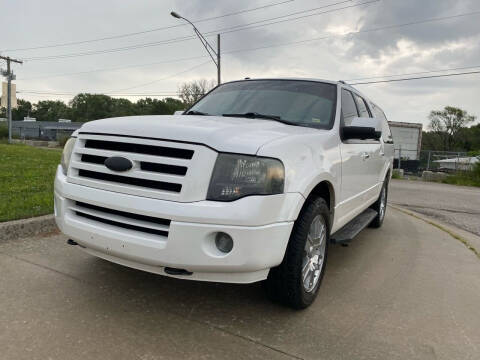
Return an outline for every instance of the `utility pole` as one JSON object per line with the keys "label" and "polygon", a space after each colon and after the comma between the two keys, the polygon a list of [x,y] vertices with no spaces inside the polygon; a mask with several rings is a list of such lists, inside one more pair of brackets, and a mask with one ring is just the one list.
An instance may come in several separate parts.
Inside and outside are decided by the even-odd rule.
{"label": "utility pole", "polygon": [[8,128],[8,142],[12,144],[12,120],[11,97],[11,81],[15,79],[15,76],[11,70],[11,62],[22,64],[24,63],[20,60],[9,58],[11,57],[0,56],[0,59],[6,60],[7,64],[7,71],[2,73],[2,75],[6,76],[8,84],[7,87],[7,106]]}
{"label": "utility pole", "polygon": [[221,83],[221,65],[220,46],[220,34],[217,34],[217,85],[220,85]]}

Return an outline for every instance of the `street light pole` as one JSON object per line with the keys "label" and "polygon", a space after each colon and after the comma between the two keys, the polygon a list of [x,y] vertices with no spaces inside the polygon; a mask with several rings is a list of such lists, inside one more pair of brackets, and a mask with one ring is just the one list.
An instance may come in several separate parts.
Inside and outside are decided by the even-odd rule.
{"label": "street light pole", "polygon": [[217,52],[214,49],[206,39],[191,21],[185,18],[177,13],[172,11],[171,14],[174,17],[178,19],[182,19],[188,22],[193,28],[195,33],[200,40],[207,51],[209,55],[215,64],[217,68],[217,80],[218,86],[221,82],[221,70],[220,57],[221,59],[220,52],[220,34],[217,34]]}

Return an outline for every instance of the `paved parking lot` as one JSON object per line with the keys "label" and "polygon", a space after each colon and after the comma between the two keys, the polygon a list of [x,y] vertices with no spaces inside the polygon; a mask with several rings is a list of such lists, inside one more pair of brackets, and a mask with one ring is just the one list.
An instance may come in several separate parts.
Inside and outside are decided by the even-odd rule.
{"label": "paved parking lot", "polygon": [[396,204],[437,219],[444,222],[474,234],[480,237],[480,188],[450,185],[446,184],[418,181],[396,180],[392,180],[390,188],[389,200],[392,204]]}
{"label": "paved parking lot", "polygon": [[439,229],[393,209],[389,208],[383,229],[366,229],[349,247],[332,246],[326,275],[319,297],[311,308],[297,312],[270,303],[265,298],[260,284],[236,285],[202,283],[171,279],[130,269],[94,258],[65,243],[65,238],[59,235],[0,243],[0,359],[140,359],[144,360],[181,358],[190,359],[440,359],[478,359],[480,352],[480,317],[477,312],[480,301],[480,260],[461,243]]}

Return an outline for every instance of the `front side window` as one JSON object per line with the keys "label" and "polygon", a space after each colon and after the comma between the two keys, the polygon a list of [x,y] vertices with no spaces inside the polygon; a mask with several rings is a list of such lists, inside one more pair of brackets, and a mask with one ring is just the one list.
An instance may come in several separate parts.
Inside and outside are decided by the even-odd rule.
{"label": "front side window", "polygon": [[[295,125],[327,129],[332,129],[335,117],[337,86],[332,84],[311,81],[291,80],[249,80],[223,84],[216,88],[189,109],[186,113],[222,116],[226,116],[234,114],[260,114],[276,117],[279,121],[283,121]],[[252,117],[262,118],[261,117],[252,115]]]}
{"label": "front side window", "polygon": [[342,100],[341,98],[342,106],[342,110],[343,126],[351,126],[351,125],[353,118],[360,116],[358,114],[357,107],[354,100],[351,92],[347,90],[343,89],[342,90]]}

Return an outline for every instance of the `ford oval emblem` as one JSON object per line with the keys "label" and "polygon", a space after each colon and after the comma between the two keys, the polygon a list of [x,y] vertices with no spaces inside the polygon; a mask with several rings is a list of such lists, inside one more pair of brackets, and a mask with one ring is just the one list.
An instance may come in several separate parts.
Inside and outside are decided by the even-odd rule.
{"label": "ford oval emblem", "polygon": [[130,160],[123,157],[114,156],[108,158],[104,161],[104,165],[109,169],[113,171],[121,172],[130,170],[133,166],[133,164]]}

